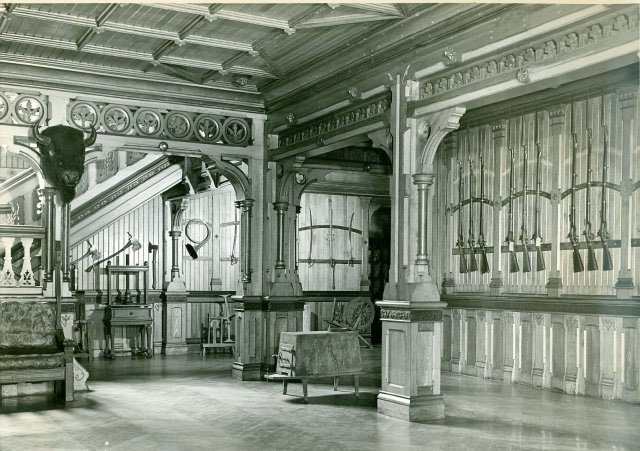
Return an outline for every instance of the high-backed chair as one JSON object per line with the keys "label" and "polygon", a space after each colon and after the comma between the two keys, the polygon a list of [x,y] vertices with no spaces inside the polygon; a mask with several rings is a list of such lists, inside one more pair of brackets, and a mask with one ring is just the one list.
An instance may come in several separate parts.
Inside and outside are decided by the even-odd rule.
{"label": "high-backed chair", "polygon": [[0,304],[0,385],[24,382],[33,382],[56,381],[56,391],[63,393],[66,401],[73,401],[73,340],[65,341],[62,329],[58,325],[56,319],[56,302],[47,302],[12,300],[2,300]]}

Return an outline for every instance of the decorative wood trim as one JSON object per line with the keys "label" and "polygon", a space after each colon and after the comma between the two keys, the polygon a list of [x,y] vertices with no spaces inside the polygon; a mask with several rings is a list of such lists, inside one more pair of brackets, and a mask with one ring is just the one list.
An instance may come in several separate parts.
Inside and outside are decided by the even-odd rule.
{"label": "decorative wood trim", "polygon": [[507,53],[500,57],[469,65],[444,74],[438,78],[421,81],[420,85],[421,99],[431,99],[464,88],[477,82],[498,77],[506,73],[514,73],[532,64],[560,58],[567,54],[589,47],[602,41],[624,33],[632,33],[637,34],[638,20],[638,15],[619,14],[603,23],[595,21],[572,32],[559,34],[553,37],[546,37],[542,39],[517,53]]}

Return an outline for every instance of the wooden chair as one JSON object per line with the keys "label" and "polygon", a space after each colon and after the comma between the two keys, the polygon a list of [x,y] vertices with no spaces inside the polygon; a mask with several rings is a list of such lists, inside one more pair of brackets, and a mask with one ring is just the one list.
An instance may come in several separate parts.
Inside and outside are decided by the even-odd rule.
{"label": "wooden chair", "polygon": [[[228,301],[228,295],[222,295],[224,302],[221,306],[221,311],[219,316],[213,316],[211,313],[207,314],[207,321],[203,335],[203,339],[207,340],[201,344],[202,355],[205,356],[206,349],[213,348],[215,349],[220,348],[224,349],[229,348],[234,353],[235,343],[231,336],[231,323],[236,314],[231,314]],[[225,336],[225,328],[226,330],[226,339]]]}

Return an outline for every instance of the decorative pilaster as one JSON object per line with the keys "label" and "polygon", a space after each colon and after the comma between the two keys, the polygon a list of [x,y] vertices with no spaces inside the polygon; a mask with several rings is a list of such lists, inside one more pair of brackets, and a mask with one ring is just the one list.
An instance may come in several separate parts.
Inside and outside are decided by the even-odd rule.
{"label": "decorative pilaster", "polygon": [[505,154],[507,145],[506,139],[507,135],[507,121],[503,119],[494,123],[491,128],[493,143],[493,191],[494,195],[492,211],[493,224],[492,239],[493,252],[492,255],[492,278],[489,285],[491,295],[498,295],[502,293],[503,285],[502,262],[502,255],[501,248],[505,233],[505,227],[503,215],[503,209],[501,208],[502,190],[501,170],[502,166],[502,155]]}
{"label": "decorative pilaster", "polygon": [[427,252],[427,204],[429,187],[432,185],[434,178],[434,174],[413,174],[413,183],[417,186],[418,202],[418,219],[417,242],[417,253],[415,263],[417,265],[423,265],[428,267],[429,263]]}
{"label": "decorative pilaster", "polygon": [[55,196],[56,192],[54,188],[48,187],[43,189],[43,195],[45,200],[44,211],[46,242],[47,240],[44,258],[45,262],[45,268],[44,279],[48,282],[52,282],[55,263],[55,253],[56,215]]}
{"label": "decorative pilaster", "polygon": [[622,175],[620,195],[621,199],[620,219],[621,235],[620,269],[615,287],[618,298],[632,298],[635,286],[631,269],[632,253],[631,243],[632,233],[632,207],[633,181],[631,177],[632,159],[632,154],[638,142],[638,119],[637,115],[638,97],[638,91],[636,87],[618,92],[618,99],[620,103],[620,110],[621,116],[619,124],[621,128],[617,135],[622,137],[622,165]]}
{"label": "decorative pilaster", "polygon": [[[385,288],[384,300],[376,303],[381,309],[382,333],[382,386],[378,396],[378,413],[410,421],[426,421],[444,418],[444,403],[440,388],[441,347],[444,303],[440,299],[437,286],[429,275],[428,256],[428,231],[434,229],[428,209],[428,187],[433,181],[433,159],[442,139],[459,125],[459,120],[466,109],[456,107],[422,118],[406,119],[406,92],[414,92],[415,83],[410,81],[405,84],[399,75],[392,89],[391,128],[393,139],[393,170],[391,192],[392,214],[392,250],[389,282]],[[415,186],[408,181],[408,176],[412,176]],[[410,133],[404,133],[408,126]]]}
{"label": "decorative pilaster", "polygon": [[241,242],[241,248],[242,260],[241,264],[242,278],[242,282],[246,284],[251,282],[251,275],[252,271],[251,264],[251,226],[252,208],[255,202],[251,199],[244,199],[246,200],[239,201],[235,204],[237,208],[241,208],[242,212],[241,221],[241,229],[242,233]]}
{"label": "decorative pilaster", "polygon": [[273,205],[277,215],[277,229],[276,236],[277,234],[276,253],[276,259],[275,270],[282,270],[286,269],[284,258],[284,241],[285,237],[284,228],[284,224],[285,214],[288,209],[288,204],[285,202],[275,202]]}
{"label": "decorative pilaster", "polygon": [[260,296],[232,296],[233,305],[236,316],[235,347],[235,359],[232,369],[232,375],[234,379],[246,381],[257,381],[261,380],[266,371],[263,361],[263,353],[266,321],[264,319],[266,304]]}
{"label": "decorative pilaster", "polygon": [[187,295],[185,283],[181,277],[180,258],[180,248],[182,232],[182,218],[188,206],[188,202],[185,198],[174,204],[172,208],[172,215],[171,228],[168,232],[171,239],[171,280],[166,286],[162,294],[163,307],[162,312],[163,339],[162,348],[162,354],[169,355],[183,354],[188,352],[186,339],[187,335]]}
{"label": "decorative pilaster", "polygon": [[560,244],[563,240],[562,226],[561,221],[561,196],[564,180],[562,180],[562,162],[565,154],[566,138],[564,133],[566,118],[566,105],[563,104],[550,108],[549,112],[552,165],[550,181],[550,190],[551,194],[550,205],[551,205],[550,212],[551,234],[548,241],[551,243],[551,256],[549,278],[546,284],[547,292],[548,296],[559,296],[562,292],[563,284],[561,270],[561,259]]}
{"label": "decorative pilaster", "polygon": [[455,157],[455,151],[457,148],[457,133],[450,133],[444,139],[445,150],[446,154],[445,158],[445,162],[447,177],[446,203],[447,207],[446,222],[446,228],[444,232],[444,246],[439,247],[444,250],[442,257],[444,260],[444,276],[442,284],[442,290],[443,294],[449,294],[455,292],[455,283],[453,273],[452,240],[452,232],[454,225],[453,205],[452,174],[453,161]]}

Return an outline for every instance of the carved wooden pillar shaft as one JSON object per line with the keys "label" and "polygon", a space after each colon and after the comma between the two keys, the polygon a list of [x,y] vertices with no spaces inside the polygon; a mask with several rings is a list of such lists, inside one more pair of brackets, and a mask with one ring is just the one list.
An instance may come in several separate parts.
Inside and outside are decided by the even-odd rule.
{"label": "carved wooden pillar shaft", "polygon": [[288,209],[288,204],[285,202],[276,202],[273,204],[277,214],[277,233],[276,262],[275,269],[286,269],[284,258],[284,241],[285,235],[284,226],[285,214]]}
{"label": "carved wooden pillar shaft", "polygon": [[70,260],[70,230],[71,226],[70,221],[70,204],[65,202],[62,206],[62,251],[61,262],[63,274],[63,281],[69,282],[70,278],[69,264]]}
{"label": "carved wooden pillar shaft", "polygon": [[507,123],[504,119],[492,124],[493,154],[494,158],[493,163],[494,168],[493,191],[494,200],[492,214],[493,221],[492,242],[493,247],[492,262],[492,278],[489,285],[491,294],[500,294],[503,286],[502,269],[502,257],[501,248],[504,234],[503,213],[501,206],[501,202],[502,182],[501,178],[502,170],[502,162],[501,157],[506,150],[506,131]]}
{"label": "carved wooden pillar shaft", "polygon": [[621,236],[620,270],[615,287],[618,297],[625,298],[633,296],[634,286],[631,268],[632,254],[631,243],[632,229],[631,202],[633,191],[633,183],[631,171],[632,165],[632,152],[638,144],[638,127],[637,108],[638,98],[637,87],[629,90],[619,92],[618,98],[620,102],[621,114],[619,125],[622,129],[620,135],[622,139],[622,175],[620,197],[621,195],[621,207],[620,214]]}
{"label": "carved wooden pillar shaft", "polygon": [[566,105],[558,105],[549,109],[550,131],[550,147],[552,158],[552,165],[550,177],[551,208],[550,212],[551,234],[548,240],[552,244],[549,280],[546,285],[548,295],[552,296],[556,296],[560,295],[562,287],[561,260],[560,243],[564,239],[560,222],[561,214],[561,195],[563,182],[562,177],[562,163],[565,154],[566,138],[565,131],[566,115]]}
{"label": "carved wooden pillar shaft", "polygon": [[434,175],[432,174],[414,174],[413,179],[414,183],[417,187],[418,201],[418,219],[417,242],[417,253],[415,263],[417,265],[428,265],[429,263],[427,252],[427,207],[429,186],[433,183]]}
{"label": "carved wooden pillar shaft", "polygon": [[171,278],[172,281],[180,277],[180,271],[178,259],[179,247],[179,240],[181,236],[181,231],[177,230],[172,230],[168,232],[171,238],[172,244],[172,255]]}
{"label": "carved wooden pillar shaft", "polygon": [[298,237],[299,219],[299,215],[302,211],[302,207],[298,205],[299,206],[295,206],[296,210],[296,213],[294,227],[294,268],[297,274],[298,268]]}
{"label": "carved wooden pillar shaft", "polygon": [[251,223],[252,209],[254,202],[252,199],[244,199],[246,200],[236,202],[236,207],[242,208],[241,224],[242,238],[243,236],[242,243],[242,283],[251,283]]}
{"label": "carved wooden pillar shaft", "polygon": [[43,189],[43,192],[45,200],[45,222],[47,242],[45,260],[45,280],[49,282],[53,282],[53,274],[55,262],[55,226],[56,222],[55,211],[55,196],[56,192],[54,188],[47,187]]}

